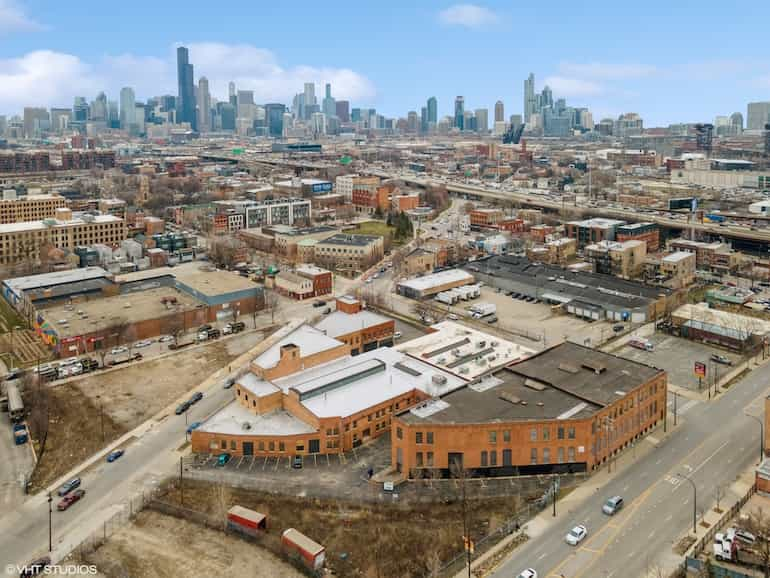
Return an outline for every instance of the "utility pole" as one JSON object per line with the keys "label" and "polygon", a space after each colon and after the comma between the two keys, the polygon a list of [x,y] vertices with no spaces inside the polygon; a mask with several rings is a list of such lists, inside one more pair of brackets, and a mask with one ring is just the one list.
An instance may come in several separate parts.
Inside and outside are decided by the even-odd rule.
{"label": "utility pole", "polygon": [[553,511],[552,515],[556,518],[556,512],[557,490],[557,475],[553,473],[552,480],[552,493]]}
{"label": "utility pole", "polygon": [[693,533],[697,534],[696,524],[697,520],[697,489],[695,484],[691,478],[683,474],[677,474],[679,478],[686,480],[692,485],[693,491]]}
{"label": "utility pole", "polygon": [[52,551],[52,496],[49,491],[47,500],[49,508],[49,541],[48,550],[50,554]]}
{"label": "utility pole", "polygon": [[760,428],[760,452],[759,463],[761,463],[764,457],[764,425],[763,420],[761,417],[745,413],[744,415],[753,419],[759,424]]}
{"label": "utility pole", "polygon": [[179,471],[180,479],[180,505],[184,506],[183,505],[183,456],[180,456],[180,473]]}

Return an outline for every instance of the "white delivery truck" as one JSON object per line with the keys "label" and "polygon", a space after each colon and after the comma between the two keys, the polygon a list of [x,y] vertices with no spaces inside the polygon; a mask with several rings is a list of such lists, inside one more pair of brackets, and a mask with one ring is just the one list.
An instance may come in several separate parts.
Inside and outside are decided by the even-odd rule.
{"label": "white delivery truck", "polygon": [[496,305],[491,303],[480,303],[472,306],[470,310],[472,313],[472,317],[476,319],[480,319],[496,313]]}

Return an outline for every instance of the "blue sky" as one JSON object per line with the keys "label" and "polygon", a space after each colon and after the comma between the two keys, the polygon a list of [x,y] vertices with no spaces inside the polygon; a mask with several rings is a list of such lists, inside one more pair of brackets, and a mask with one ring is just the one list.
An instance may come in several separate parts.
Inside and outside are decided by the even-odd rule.
{"label": "blue sky", "polygon": [[610,1],[457,3],[433,1],[246,2],[154,1],[109,2],[86,0],[77,3],[49,0],[0,0],[0,114],[19,113],[23,105],[70,106],[76,94],[93,98],[100,89],[116,100],[121,86],[134,85],[138,98],[176,92],[174,47],[180,43],[190,46],[196,77],[207,75],[215,97],[226,97],[226,81],[235,79],[239,87],[254,89],[257,100],[290,102],[291,94],[301,91],[304,80],[332,81],[335,97],[351,99],[353,106],[373,107],[392,117],[420,108],[431,94],[438,98],[440,115],[450,114],[455,95],[465,95],[466,108],[493,107],[496,100],[504,100],[507,115],[522,112],[523,80],[532,70],[539,90],[547,81],[556,97],[565,96],[571,105],[591,107],[595,119],[631,111],[641,113],[647,126],[710,120],[717,114],[745,113],[747,101],[770,100],[770,57],[764,32],[770,17],[770,3],[758,1],[652,0],[642,3]]}

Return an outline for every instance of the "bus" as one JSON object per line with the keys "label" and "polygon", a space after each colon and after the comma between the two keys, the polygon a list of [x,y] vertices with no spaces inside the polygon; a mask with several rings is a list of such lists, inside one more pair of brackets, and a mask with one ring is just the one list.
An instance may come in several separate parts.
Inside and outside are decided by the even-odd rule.
{"label": "bus", "polygon": [[10,420],[15,423],[23,420],[24,416],[24,408],[22,398],[16,383],[8,383],[7,387],[8,407]]}

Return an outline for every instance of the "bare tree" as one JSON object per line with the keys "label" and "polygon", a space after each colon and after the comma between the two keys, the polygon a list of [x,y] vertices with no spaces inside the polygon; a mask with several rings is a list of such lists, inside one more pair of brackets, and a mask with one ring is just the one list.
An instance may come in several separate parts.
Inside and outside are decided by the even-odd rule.
{"label": "bare tree", "polygon": [[131,356],[134,344],[137,337],[137,334],[135,325],[131,323],[127,323],[122,329],[121,334],[121,340],[127,344],[129,357]]}
{"label": "bare tree", "polygon": [[762,569],[764,578],[770,578],[770,518],[766,516],[762,507],[757,507],[750,513],[746,524],[747,528],[756,538],[753,548],[754,552],[758,559],[759,565]]}
{"label": "bare tree", "polygon": [[217,520],[221,521],[223,531],[227,525],[227,514],[230,507],[231,495],[231,489],[222,482],[221,482],[214,487],[214,498],[213,502],[215,515]]}
{"label": "bare tree", "polygon": [[469,503],[468,494],[468,480],[470,476],[469,471],[456,461],[450,461],[450,474],[457,484],[458,497],[461,505],[462,528],[463,534],[463,543],[467,558],[468,575],[470,576],[473,550],[474,549],[473,542],[472,529],[474,517],[474,513],[473,509]]}
{"label": "bare tree", "polygon": [[185,331],[184,322],[184,313],[175,315],[169,319],[167,326],[169,333],[173,338],[175,346],[178,346],[178,342],[179,338],[183,335]]}
{"label": "bare tree", "polygon": [[[265,304],[266,308],[270,311],[271,317],[271,323],[275,323],[275,316],[276,312],[280,312],[281,307],[281,303],[280,298],[274,291],[266,292],[265,299]],[[255,328],[256,326],[256,317],[255,319]]]}
{"label": "bare tree", "polygon": [[721,499],[723,498],[725,494],[723,485],[717,484],[715,487],[714,491],[716,506],[714,511],[718,513],[722,513],[722,510],[720,506]]}

